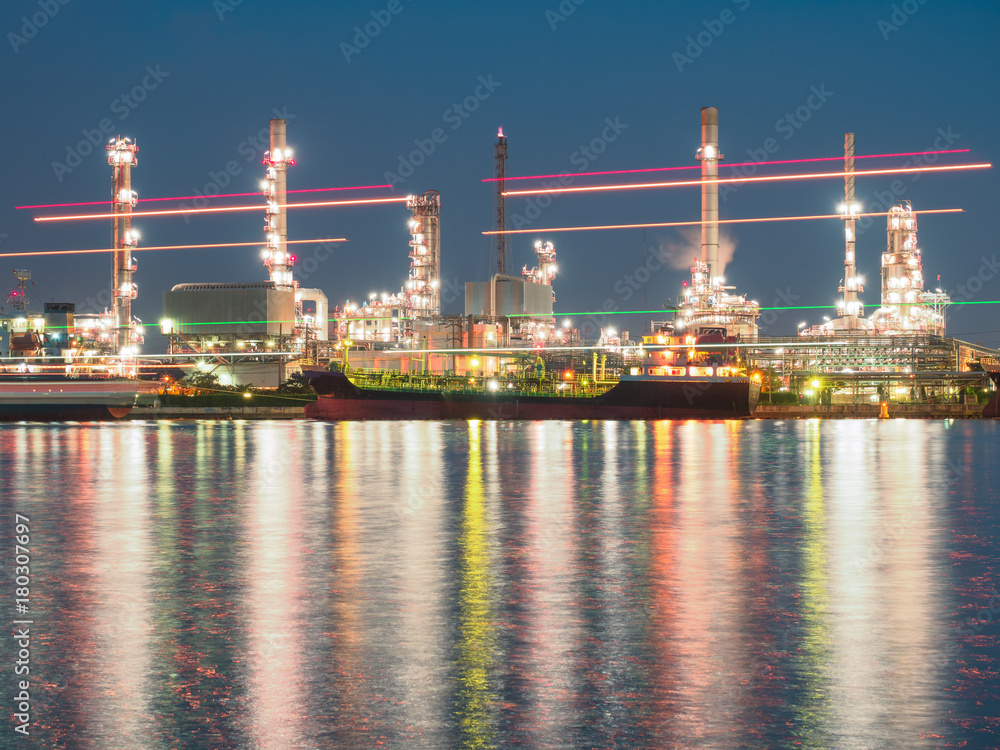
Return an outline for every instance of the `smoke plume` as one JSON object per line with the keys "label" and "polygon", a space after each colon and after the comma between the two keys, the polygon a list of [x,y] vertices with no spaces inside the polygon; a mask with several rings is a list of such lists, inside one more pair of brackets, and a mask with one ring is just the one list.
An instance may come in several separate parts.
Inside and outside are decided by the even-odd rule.
{"label": "smoke plume", "polygon": [[[672,268],[682,270],[689,269],[693,264],[693,259],[701,257],[701,230],[697,227],[691,227],[674,230],[679,237],[669,239],[661,243],[660,250],[661,254]],[[733,258],[739,242],[727,228],[720,228],[719,237],[719,259],[720,265],[719,274],[723,275],[726,267]]]}

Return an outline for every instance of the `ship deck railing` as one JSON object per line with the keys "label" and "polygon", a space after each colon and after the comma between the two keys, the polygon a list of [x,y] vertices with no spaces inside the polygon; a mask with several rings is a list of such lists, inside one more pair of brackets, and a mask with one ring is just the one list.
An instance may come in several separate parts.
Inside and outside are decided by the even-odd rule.
{"label": "ship deck railing", "polygon": [[[588,381],[584,386],[581,380],[553,380],[545,378],[513,379],[500,377],[401,375],[397,372],[365,370],[364,372],[351,371],[346,375],[356,386],[375,390],[407,393],[432,392],[469,395],[498,395],[502,393],[511,396],[538,396],[595,397],[606,393],[618,380]],[[489,388],[492,381],[498,385],[496,389]]]}

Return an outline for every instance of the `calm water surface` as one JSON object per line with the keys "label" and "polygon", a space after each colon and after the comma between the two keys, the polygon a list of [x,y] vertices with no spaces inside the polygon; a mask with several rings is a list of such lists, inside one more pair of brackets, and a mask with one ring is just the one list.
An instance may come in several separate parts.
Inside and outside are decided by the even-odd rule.
{"label": "calm water surface", "polygon": [[3,618],[14,621],[14,511],[31,520],[32,739],[19,742],[12,725],[14,645],[8,636],[0,646],[4,712],[0,746],[68,748],[877,748],[982,748],[1000,746],[1000,607],[998,551],[1000,423],[893,420],[884,422],[216,422],[0,426],[0,493],[3,509]]}

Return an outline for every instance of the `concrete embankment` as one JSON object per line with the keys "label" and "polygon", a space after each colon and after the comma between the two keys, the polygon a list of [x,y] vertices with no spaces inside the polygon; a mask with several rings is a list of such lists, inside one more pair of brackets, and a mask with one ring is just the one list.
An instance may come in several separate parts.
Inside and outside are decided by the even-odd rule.
{"label": "concrete embankment", "polygon": [[288,419],[299,419],[304,417],[304,407],[208,407],[136,406],[127,418],[131,420],[178,420],[189,419],[194,420],[203,419],[226,420],[230,419],[253,420]]}
{"label": "concrete embankment", "polygon": [[[250,420],[304,419],[304,407],[159,407],[137,406],[126,419],[135,420],[197,420],[202,419],[225,420],[233,419]],[[873,419],[879,417],[879,405],[763,405],[758,406],[753,417],[757,419],[808,419],[817,418],[840,419]],[[938,419],[979,419],[982,415],[983,405],[964,406],[953,404],[889,404],[889,418]]]}
{"label": "concrete embankment", "polygon": [[[759,404],[753,416],[758,419],[799,419],[822,418],[847,419],[853,418],[870,419],[880,417],[880,404],[790,405],[777,405]],[[983,405],[939,404],[900,404],[890,403],[888,408],[889,418],[940,419],[978,419],[982,417]]]}

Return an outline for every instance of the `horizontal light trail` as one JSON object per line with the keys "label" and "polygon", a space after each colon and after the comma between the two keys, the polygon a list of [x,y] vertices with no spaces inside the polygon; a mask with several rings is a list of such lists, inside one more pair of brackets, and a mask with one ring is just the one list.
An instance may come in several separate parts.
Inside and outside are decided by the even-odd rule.
{"label": "horizontal light trail", "polygon": [[[251,206],[240,206],[197,209],[177,209],[154,211],[130,212],[131,217],[145,217],[184,214],[199,214],[221,212],[250,211],[263,211],[266,207],[265,203]],[[285,208],[326,207],[333,206],[371,204],[406,202],[408,197],[403,197],[353,200],[298,203],[287,203]],[[117,214],[91,214],[45,217],[35,217],[34,221],[41,222],[73,220],[114,218]]]}
{"label": "horizontal light trail", "polygon": [[[266,245],[264,240],[253,242],[197,244],[162,246],[147,246],[130,248],[131,252],[144,251],[237,247]],[[54,255],[88,254],[116,252],[115,248],[99,248],[97,249],[42,251],[33,251],[17,253],[6,253],[0,254],[0,258],[5,257],[16,257]],[[320,238],[305,240],[286,240],[284,244],[288,245],[329,242],[347,242],[347,238]]]}
{"label": "horizontal light trail", "polygon": [[[155,198],[144,198],[138,199],[138,203],[147,202],[183,200],[213,199],[235,197],[261,196],[263,191],[256,192],[210,195],[183,196]],[[380,185],[341,187],[310,189],[287,190],[285,194],[317,192],[340,191],[391,188],[392,184]],[[49,208],[97,205],[111,205],[114,201],[96,201],[92,202],[64,203],[19,206],[15,206],[16,209],[26,209]]]}
{"label": "horizontal light trail", "polygon": [[[694,221],[645,223],[637,224],[605,225],[508,230],[491,230],[482,232],[483,235],[508,234],[544,233],[643,228],[693,226],[699,226],[704,222],[698,220]],[[764,217],[737,219],[722,219],[709,223],[718,224],[731,224],[773,222],[828,219],[843,219],[843,214],[827,214],[825,215],[807,215],[783,217]],[[931,209],[915,211],[911,213],[932,214],[965,212],[960,207],[951,209]],[[856,218],[876,216],[887,216],[888,212],[855,213]]]}
{"label": "horizontal light trail", "polygon": [[[677,170],[701,169],[701,165],[656,168],[569,173],[528,176],[505,177],[504,181],[560,178],[573,177],[642,173]],[[741,163],[719,164],[719,168],[804,163],[843,160],[844,156],[818,158],[751,162]],[[853,159],[867,159],[940,154],[967,153],[971,149],[960,149],[958,150],[949,150],[895,153],[891,154],[865,155],[855,155]],[[480,180],[484,182],[494,182],[500,179],[495,177]]]}
{"label": "horizontal light trail", "polygon": [[[58,356],[8,357],[4,358],[4,363],[13,362],[29,364],[39,361],[58,361],[57,365],[43,365],[40,369],[51,370],[64,373],[66,365],[79,369],[100,369],[116,363],[119,359],[118,355],[97,355],[90,357],[78,354],[68,357]],[[164,364],[158,360],[169,359],[190,359],[194,357],[247,357],[248,351],[226,352],[213,352],[178,354],[156,353],[144,354],[123,360],[130,366],[134,366],[140,369],[154,369]],[[271,355],[286,355],[301,356],[301,352],[291,351],[267,351],[265,352],[252,352],[253,354],[264,353]],[[17,375],[23,373],[0,371],[0,382],[6,374]],[[66,359],[72,360],[69,364],[64,363]]]}
{"label": "horizontal light trail", "polygon": [[[741,184],[755,182],[766,182],[829,178],[844,178],[845,171],[832,172],[752,177],[739,177],[698,180],[689,180],[654,183],[636,183],[612,185],[577,187],[547,188],[503,192],[504,196],[515,196],[545,194],[557,194],[652,188],[700,186],[706,184]],[[932,167],[921,167],[866,170],[858,170],[851,173],[856,177],[895,174],[906,174],[928,172],[991,168],[991,163],[977,163],[966,165],[951,165]]]}

